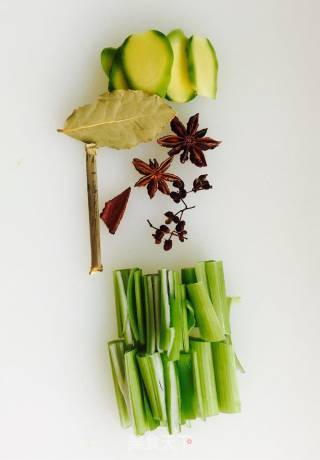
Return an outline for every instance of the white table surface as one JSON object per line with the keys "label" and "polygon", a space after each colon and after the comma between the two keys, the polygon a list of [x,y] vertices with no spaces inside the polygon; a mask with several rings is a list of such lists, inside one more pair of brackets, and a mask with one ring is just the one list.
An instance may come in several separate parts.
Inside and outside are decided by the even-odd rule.
{"label": "white table surface", "polygon": [[[73,460],[189,458],[225,460],[316,460],[320,459],[319,430],[319,320],[319,226],[319,158],[320,4],[318,0],[196,0],[127,1],[71,0],[39,1],[2,0],[0,5],[1,111],[1,215],[0,430],[0,460]],[[213,40],[220,63],[218,100],[199,99],[177,108],[183,120],[199,110],[201,126],[209,126],[209,134],[224,141],[218,149],[207,153],[209,174],[215,185],[215,191],[194,197],[198,207],[189,217],[190,240],[166,254],[153,244],[145,220],[148,216],[156,221],[169,204],[161,196],[150,202],[144,190],[134,190],[126,215],[115,238],[108,234],[102,224],[102,237],[104,273],[88,277],[89,257],[85,167],[82,144],[55,132],[75,106],[90,102],[107,87],[98,59],[101,47],[119,44],[130,33],[156,27],[164,32],[180,26],[189,34],[204,34]],[[242,301],[233,311],[234,341],[247,372],[239,377],[243,410],[240,415],[214,417],[184,430],[179,438],[169,438],[162,430],[136,442],[131,432],[120,429],[105,344],[116,335],[111,275],[112,268],[139,265],[149,271],[162,267],[186,266],[204,258],[223,258],[229,293],[241,296]],[[125,153],[102,149],[98,159],[100,199],[101,203],[134,182],[138,174],[129,165],[133,156],[163,158],[164,150],[150,143]],[[185,167],[190,178],[195,169]],[[176,173],[182,173],[177,162]]]}

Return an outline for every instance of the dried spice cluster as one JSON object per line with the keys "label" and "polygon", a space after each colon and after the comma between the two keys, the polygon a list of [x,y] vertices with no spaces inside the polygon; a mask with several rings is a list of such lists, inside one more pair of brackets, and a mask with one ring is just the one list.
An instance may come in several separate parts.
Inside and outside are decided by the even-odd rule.
{"label": "dried spice cluster", "polygon": [[[163,241],[163,247],[166,252],[173,247],[173,238],[176,238],[183,243],[187,238],[186,222],[183,218],[185,212],[196,206],[189,206],[185,201],[189,193],[195,193],[202,190],[210,190],[212,186],[207,179],[207,174],[201,175],[194,180],[191,190],[187,191],[183,180],[179,177],[171,173],[167,172],[175,156],[180,153],[180,162],[184,163],[189,160],[197,167],[203,167],[207,165],[205,156],[203,152],[218,146],[221,143],[209,137],[205,137],[207,129],[198,130],[199,124],[199,114],[196,114],[189,119],[186,128],[176,116],[171,122],[171,128],[175,135],[168,135],[160,138],[157,142],[164,147],[171,148],[168,152],[169,157],[160,164],[155,160],[150,159],[148,163],[136,158],[132,161],[136,170],[144,176],[136,182],[135,186],[140,187],[146,186],[148,191],[149,197],[153,198],[158,190],[164,194],[168,195],[176,203],[183,203],[183,208],[176,212],[168,211],[164,214],[166,218],[164,223],[157,227],[152,224],[150,220],[147,221],[150,227],[155,231],[152,235],[156,244],[161,244]],[[168,182],[171,183],[175,190],[169,190]]]}
{"label": "dried spice cluster", "polygon": [[[163,215],[166,217],[164,224],[160,225],[160,227],[155,227],[149,220],[147,221],[150,227],[156,231],[152,235],[156,244],[161,244],[164,238],[163,248],[167,251],[171,249],[173,245],[173,239],[174,237],[178,238],[180,242],[184,242],[187,238],[186,222],[183,217],[185,212],[195,208],[195,206],[188,206],[185,199],[189,193],[195,193],[201,190],[207,190],[212,188],[212,186],[206,178],[208,175],[201,175],[193,181],[193,186],[191,190],[187,191],[182,180],[173,182],[173,186],[178,190],[170,192],[171,199],[176,203],[183,203],[183,208],[176,212],[168,211]],[[174,225],[174,228],[170,228],[169,225]]]}
{"label": "dried spice cluster", "polygon": [[[196,207],[190,206],[186,202],[188,194],[211,189],[212,187],[207,178],[207,174],[203,174],[194,179],[191,190],[187,190],[181,177],[169,172],[169,168],[172,164],[176,155],[180,153],[180,162],[184,163],[189,160],[197,167],[204,167],[207,163],[203,152],[218,146],[220,142],[206,136],[207,129],[199,129],[199,113],[191,117],[185,127],[176,116],[171,122],[171,128],[175,135],[164,136],[156,141],[162,146],[170,149],[168,153],[169,157],[160,163],[155,159],[149,159],[148,163],[135,157],[133,161],[134,168],[143,176],[135,183],[135,187],[146,187],[151,200],[158,191],[168,196],[174,203],[184,205],[176,212],[170,210],[164,213],[165,221],[158,227],[152,224],[150,220],[146,221],[154,231],[152,235],[156,244],[162,244],[165,251],[172,249],[174,238],[183,243],[187,238],[186,222],[184,218],[184,213]],[[124,214],[130,194],[130,187],[123,192],[106,203],[104,208],[100,215],[111,233],[115,233]],[[173,187],[171,191],[169,184]]]}

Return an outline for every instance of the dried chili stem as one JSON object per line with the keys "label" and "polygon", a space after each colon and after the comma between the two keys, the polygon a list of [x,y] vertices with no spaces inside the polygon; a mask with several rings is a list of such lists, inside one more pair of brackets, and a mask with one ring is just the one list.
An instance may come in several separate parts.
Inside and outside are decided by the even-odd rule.
{"label": "dried chili stem", "polygon": [[86,156],[87,188],[88,196],[89,219],[90,231],[91,259],[91,263],[90,274],[103,270],[103,267],[101,263],[100,236],[99,206],[98,197],[97,177],[96,166],[96,144],[85,144]]}

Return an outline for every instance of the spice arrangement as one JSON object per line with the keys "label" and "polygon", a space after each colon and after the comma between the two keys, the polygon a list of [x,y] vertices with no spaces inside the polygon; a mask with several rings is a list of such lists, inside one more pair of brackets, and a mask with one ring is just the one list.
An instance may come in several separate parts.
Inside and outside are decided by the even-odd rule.
{"label": "spice arrangement", "polygon": [[[189,161],[198,167],[203,167],[207,165],[203,151],[213,149],[221,143],[209,137],[205,137],[207,132],[207,128],[198,130],[199,124],[199,114],[195,114],[189,120],[186,128],[176,116],[171,122],[171,129],[175,134],[162,137],[156,141],[162,146],[170,149],[167,153],[170,157],[160,165],[153,163],[157,160],[149,160],[149,165],[136,158],[133,162],[134,166],[144,177],[137,182],[134,186],[143,186],[147,185],[149,195],[152,199],[158,189],[163,193],[169,195],[172,200],[177,204],[181,203],[183,207],[176,212],[172,211],[168,211],[164,214],[166,218],[165,223],[156,228],[148,219],[147,221],[150,227],[156,231],[153,235],[156,244],[160,244],[164,236],[166,235],[163,246],[164,250],[169,251],[172,247],[173,237],[177,237],[180,242],[184,242],[187,238],[186,222],[183,218],[185,212],[196,207],[187,205],[186,201],[188,193],[195,193],[201,190],[210,190],[212,186],[207,179],[207,174],[204,174],[194,179],[193,184],[191,189],[187,191],[184,182],[181,178],[166,172],[175,157],[180,154],[180,162],[183,164]],[[172,182],[173,190],[170,190],[166,182]],[[176,227],[172,230],[167,226],[174,223]]]}
{"label": "spice arrangement", "polygon": [[[213,190],[212,181],[203,169],[207,166],[206,155],[222,142],[207,135],[207,128],[199,127],[199,113],[192,115],[185,125],[169,102],[186,103],[197,96],[216,98],[218,65],[214,48],[209,39],[198,36],[186,37],[182,30],[178,29],[166,35],[156,29],[131,35],[118,47],[104,48],[101,53],[101,66],[108,79],[108,90],[90,104],[76,108],[59,131],[85,143],[91,255],[90,273],[102,271],[100,243],[100,218],[111,234],[115,234],[124,216],[130,198],[135,187],[144,188],[148,197],[153,200],[158,194],[166,195],[170,203],[160,222],[152,222],[146,217],[146,228],[151,230],[150,240],[165,251],[173,250],[175,242],[187,244],[190,237],[187,220],[195,206],[190,201],[192,195]],[[230,313],[232,298],[226,295],[222,261],[209,260],[178,271],[162,269],[155,274],[143,274],[141,269],[135,268],[114,271],[114,283],[118,338],[108,343],[116,398],[122,427],[132,426],[137,436],[161,426],[167,426],[169,434],[178,433],[182,426],[199,417],[203,419],[221,412],[240,412],[240,403],[235,368],[243,370],[235,354],[231,338]],[[99,203],[96,158],[99,147],[124,150],[152,140],[163,148],[163,160],[134,158],[131,166],[137,171],[137,181],[107,201],[101,210]],[[192,183],[188,184],[183,175],[184,163],[192,164],[196,171]],[[179,163],[181,174],[172,174],[173,162]]]}
{"label": "spice arrangement", "polygon": [[[163,226],[161,230],[146,220],[155,231],[153,235],[156,243],[161,242],[164,233],[168,234],[163,246],[166,251],[172,249],[172,238],[177,236],[182,243],[187,239],[182,218],[185,211],[191,209],[184,201],[188,193],[211,189],[205,174],[195,179],[193,186],[187,193],[182,179],[168,171],[174,158],[179,155],[181,164],[189,161],[197,167],[203,167],[207,165],[204,152],[217,147],[221,142],[206,136],[207,128],[199,129],[199,114],[192,115],[185,127],[172,108],[164,99],[182,103],[190,100],[198,95],[212,98],[216,97],[218,64],[214,49],[210,41],[203,37],[193,36],[188,39],[181,30],[177,29],[167,35],[155,30],[131,35],[117,48],[104,48],[101,53],[101,65],[108,79],[108,91],[91,104],[76,108],[66,121],[63,128],[58,131],[85,143],[91,251],[91,262],[90,273],[102,271],[99,216],[111,234],[115,234],[123,216],[131,193],[131,185],[117,196],[106,202],[104,208],[100,211],[96,162],[97,148],[106,147],[117,149],[129,149],[141,143],[157,140],[158,144],[167,149],[166,157],[160,165],[156,159],[150,159],[148,163],[136,158],[132,164],[142,176],[136,183],[136,187],[146,186],[150,198],[154,197],[157,191],[167,195],[176,203],[182,203],[184,208],[174,213],[177,228],[172,232]],[[170,124],[172,133],[162,137],[158,135]],[[168,186],[171,182],[173,189]]]}

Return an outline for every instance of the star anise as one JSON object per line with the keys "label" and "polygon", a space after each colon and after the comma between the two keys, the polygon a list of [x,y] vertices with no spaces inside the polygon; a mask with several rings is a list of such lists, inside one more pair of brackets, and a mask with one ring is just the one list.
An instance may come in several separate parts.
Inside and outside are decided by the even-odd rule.
{"label": "star anise", "polygon": [[171,158],[181,152],[180,159],[181,163],[185,163],[189,158],[190,154],[190,161],[198,167],[203,167],[207,165],[203,151],[216,148],[221,142],[205,136],[207,132],[207,129],[198,130],[199,124],[199,114],[197,113],[190,118],[186,128],[177,117],[173,118],[170,125],[172,130],[176,135],[168,135],[160,138],[157,141],[160,145],[172,149],[167,153]]}
{"label": "star anise", "polygon": [[166,182],[182,181],[179,177],[173,174],[166,172],[172,163],[173,157],[168,158],[159,165],[158,161],[155,159],[150,159],[149,164],[137,158],[133,159],[133,164],[136,170],[144,176],[140,180],[136,182],[135,186],[140,187],[147,186],[148,193],[151,199],[155,194],[158,190],[164,194],[168,195],[170,194],[170,190]]}

